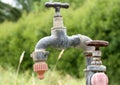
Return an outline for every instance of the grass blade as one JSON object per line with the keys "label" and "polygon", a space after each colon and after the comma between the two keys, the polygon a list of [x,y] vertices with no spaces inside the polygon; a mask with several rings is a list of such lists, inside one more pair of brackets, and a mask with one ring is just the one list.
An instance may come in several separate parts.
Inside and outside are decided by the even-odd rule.
{"label": "grass blade", "polygon": [[16,75],[16,77],[15,84],[13,85],[17,85],[17,79],[20,67],[21,64],[24,57],[25,51],[23,51],[20,57],[20,58],[17,70]]}

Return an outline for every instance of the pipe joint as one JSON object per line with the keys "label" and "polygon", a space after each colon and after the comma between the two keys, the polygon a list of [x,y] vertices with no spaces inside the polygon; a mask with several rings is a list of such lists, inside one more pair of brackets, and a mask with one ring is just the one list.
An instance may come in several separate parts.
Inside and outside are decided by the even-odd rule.
{"label": "pipe joint", "polygon": [[78,35],[72,35],[74,36],[70,36],[69,39],[70,46],[76,47],[76,46],[80,44],[80,39]]}
{"label": "pipe joint", "polygon": [[33,59],[33,61],[37,62],[42,61],[46,61],[47,59],[47,57],[49,53],[48,51],[37,50],[39,51],[34,51],[31,55],[31,56]]}

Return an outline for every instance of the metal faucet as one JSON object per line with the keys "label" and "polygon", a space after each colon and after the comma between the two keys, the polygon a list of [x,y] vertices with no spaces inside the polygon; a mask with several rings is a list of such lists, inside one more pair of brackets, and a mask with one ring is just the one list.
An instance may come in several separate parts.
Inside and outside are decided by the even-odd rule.
{"label": "metal faucet", "polygon": [[[95,51],[95,46],[89,45],[85,43],[89,41],[92,41],[92,39],[84,35],[79,34],[70,36],[67,35],[66,28],[63,23],[63,21],[62,17],[60,13],[60,9],[63,8],[67,8],[65,9],[69,8],[69,4],[68,3],[52,2],[54,3],[48,2],[44,5],[49,8],[49,7],[53,7],[55,10],[55,14],[53,20],[53,27],[51,29],[51,36],[48,36],[43,38],[39,40],[35,47],[35,49],[33,53],[31,55],[33,59],[33,60],[35,63],[33,67],[35,72],[39,73],[38,74],[38,78],[41,79],[45,78],[44,77],[44,73],[48,70],[48,66],[46,62],[48,54],[49,54],[49,51],[46,51],[46,49],[48,46],[60,49],[66,49],[70,47],[74,47],[83,49],[85,53],[86,59],[86,69],[90,64],[91,66],[91,63],[92,59],[93,59],[91,54],[92,54],[91,52]],[[89,75],[86,71],[86,77],[90,76]]]}
{"label": "metal faucet", "polygon": [[[54,2],[54,3],[47,2],[45,5],[47,7],[51,7],[55,8],[55,14],[53,20],[53,27],[51,29],[51,36],[48,36],[43,38],[39,40],[35,47],[35,49],[33,53],[31,55],[33,59],[34,63],[35,61],[34,67],[34,71],[38,72],[39,70],[39,77],[40,79],[44,78],[43,74],[47,69],[48,71],[48,67],[46,63],[47,57],[49,53],[50,52],[46,51],[46,48],[49,46],[60,49],[65,49],[70,47],[74,47],[83,48],[85,50],[94,50],[94,47],[87,46],[85,43],[86,41],[90,41],[92,40],[88,37],[80,34],[69,36],[68,36],[66,31],[66,27],[64,27],[63,21],[62,17],[60,13],[60,8],[69,8],[69,4],[67,3]],[[42,73],[40,72],[41,70],[42,72]]]}

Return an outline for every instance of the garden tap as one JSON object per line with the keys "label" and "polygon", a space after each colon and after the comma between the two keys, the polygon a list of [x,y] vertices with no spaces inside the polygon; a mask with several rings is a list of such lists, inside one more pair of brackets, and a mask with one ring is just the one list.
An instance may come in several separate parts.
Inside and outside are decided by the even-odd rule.
{"label": "garden tap", "polygon": [[[87,83],[86,81],[87,85],[108,85],[108,78],[105,73],[104,75],[105,70],[106,72],[106,68],[103,64],[102,66],[101,55],[101,50],[100,52],[99,48],[104,46],[108,46],[109,43],[107,41],[97,40],[92,40],[94,41],[89,41],[85,43],[89,46],[95,46],[95,49],[92,53],[92,58],[93,56],[92,60],[91,65],[88,65],[86,70],[88,73],[86,77],[87,79]],[[91,56],[89,52],[88,54]]]}
{"label": "garden tap", "polygon": [[35,49],[33,53],[31,55],[33,59],[34,63],[35,61],[34,67],[34,71],[38,73],[39,74],[39,78],[42,79],[44,78],[43,73],[44,75],[44,72],[48,70],[48,65],[46,64],[47,56],[49,53],[50,52],[46,51],[46,48],[49,46],[60,49],[65,49],[71,47],[83,48],[85,50],[83,51],[90,50],[94,50],[94,47],[90,46],[87,46],[85,42],[88,41],[93,41],[88,37],[80,34],[69,36],[67,35],[66,28],[63,23],[63,21],[62,17],[60,13],[60,8],[68,8],[69,6],[69,4],[65,3],[56,2],[52,3],[50,2],[48,2],[44,5],[49,8],[50,7],[56,8],[55,9],[55,14],[53,20],[53,27],[51,29],[51,36],[48,36],[43,38],[39,40],[35,47]]}

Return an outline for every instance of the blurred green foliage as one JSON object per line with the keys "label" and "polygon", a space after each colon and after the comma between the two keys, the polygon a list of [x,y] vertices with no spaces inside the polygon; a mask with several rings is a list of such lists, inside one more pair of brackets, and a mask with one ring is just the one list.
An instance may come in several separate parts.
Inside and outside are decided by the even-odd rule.
{"label": "blurred green foliage", "polygon": [[16,8],[4,3],[0,1],[0,23],[4,22],[5,20],[12,21],[17,21],[21,16],[21,11]]}
{"label": "blurred green foliage", "polygon": [[[110,85],[119,85],[119,83],[120,77],[117,75],[120,75],[120,48],[119,50],[120,44],[120,14],[120,9],[119,4],[120,6],[120,0],[74,0],[76,1],[70,0],[58,0],[60,1],[65,2],[70,2],[70,8],[66,10],[67,9],[62,9],[61,13],[63,16],[65,26],[67,27],[68,35],[81,34],[83,34],[90,37],[95,40],[97,39],[101,40],[105,40],[110,42],[110,44],[108,47],[104,48],[101,49],[103,53],[102,57],[103,63],[103,64],[107,66],[107,74],[109,77],[110,81]],[[43,7],[43,2],[39,3],[35,2],[33,7],[33,11],[29,14],[28,14],[24,12],[22,16],[18,22],[9,22],[7,21],[1,24],[0,25],[0,63],[2,64],[6,63],[12,65],[16,68],[18,64],[19,58],[23,50],[27,51],[26,52],[24,59],[22,63],[22,69],[32,69],[33,62],[31,57],[30,59],[30,54],[34,51],[34,47],[38,40],[46,36],[49,36],[52,25],[52,19],[54,14],[54,10],[52,9],[45,9],[45,7]],[[66,50],[65,51],[57,66],[57,70],[61,71],[65,73],[67,72],[73,76],[79,77],[83,77],[84,75],[83,69],[85,68],[85,59],[83,53],[80,49],[70,48]],[[55,64],[60,51],[53,48],[48,48],[46,49],[50,51],[50,54],[48,58],[49,68],[53,68]]]}

